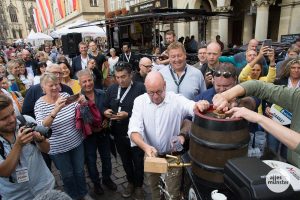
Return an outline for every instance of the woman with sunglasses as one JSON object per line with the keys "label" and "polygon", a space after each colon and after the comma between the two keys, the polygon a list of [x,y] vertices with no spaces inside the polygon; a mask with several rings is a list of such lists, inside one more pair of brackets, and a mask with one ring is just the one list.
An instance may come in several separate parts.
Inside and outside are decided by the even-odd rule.
{"label": "woman with sunglasses", "polygon": [[[283,85],[289,88],[300,88],[300,58],[299,57],[295,58],[290,58],[283,62],[282,66],[282,70],[280,74],[279,79],[274,81],[275,86],[276,85]],[[268,135],[268,146],[276,155],[279,150],[279,155],[285,159],[287,158],[287,147],[279,141],[273,136],[272,135]],[[266,116],[267,116],[272,119],[275,111],[274,110],[275,105],[271,104],[268,104],[265,111]],[[290,122],[286,123],[287,122],[283,122],[284,125],[289,128],[290,126]],[[288,112],[291,116],[293,114],[286,111],[284,112]],[[273,107],[271,111],[271,109],[272,105]]]}
{"label": "woman with sunglasses", "polygon": [[[274,49],[272,49],[266,46],[263,46],[260,50],[258,55],[249,63],[244,67],[239,76],[239,82],[244,82],[248,80],[259,80],[271,83],[275,81],[276,75],[276,69]],[[267,76],[263,76],[263,68],[261,64],[259,62],[262,58],[263,60],[264,55],[268,55],[270,62],[269,68]],[[252,50],[247,50],[250,51],[254,51]]]}

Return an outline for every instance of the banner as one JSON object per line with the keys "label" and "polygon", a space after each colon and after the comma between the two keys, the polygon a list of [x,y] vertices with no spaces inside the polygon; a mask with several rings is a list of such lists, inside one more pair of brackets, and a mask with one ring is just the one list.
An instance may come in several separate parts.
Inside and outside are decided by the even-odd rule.
{"label": "banner", "polygon": [[41,31],[41,26],[40,17],[37,9],[35,8],[33,8],[33,17],[36,29],[37,32],[41,32],[42,30]]}
{"label": "banner", "polygon": [[62,18],[66,17],[65,16],[65,7],[64,0],[56,0],[58,9],[61,17]]}
{"label": "banner", "polygon": [[49,0],[43,0],[44,5],[45,5],[44,7],[46,12],[47,18],[49,24],[53,24],[54,22],[54,17],[52,8],[51,3],[51,1]]}
{"label": "banner", "polygon": [[44,4],[43,5],[43,0],[36,0],[37,6],[37,8],[40,14],[41,14],[41,18],[43,23],[44,28],[48,28],[49,24],[47,18],[47,16]]}
{"label": "banner", "polygon": [[69,0],[69,4],[72,12],[73,11],[78,10],[78,5],[77,0]]}

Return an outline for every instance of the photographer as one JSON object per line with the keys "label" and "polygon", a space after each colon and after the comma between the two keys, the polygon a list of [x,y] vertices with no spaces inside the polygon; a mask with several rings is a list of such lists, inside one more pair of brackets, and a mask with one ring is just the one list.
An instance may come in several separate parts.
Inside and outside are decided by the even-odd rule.
{"label": "photographer", "polygon": [[[49,151],[50,147],[48,140],[38,132],[32,130],[32,128],[19,127],[20,123],[17,119],[14,110],[11,99],[4,95],[0,94],[0,192],[3,200],[7,199],[12,200],[17,199],[30,200],[39,194],[45,192],[46,190],[53,189],[54,185],[54,178],[44,162],[40,151],[47,153]],[[26,116],[26,120],[31,122],[35,121],[30,117]]]}

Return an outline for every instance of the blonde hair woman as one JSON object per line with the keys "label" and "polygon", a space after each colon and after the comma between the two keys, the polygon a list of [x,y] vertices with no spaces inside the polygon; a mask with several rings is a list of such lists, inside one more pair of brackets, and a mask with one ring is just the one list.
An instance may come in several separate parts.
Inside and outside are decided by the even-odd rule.
{"label": "blonde hair woman", "polygon": [[58,78],[55,74],[46,72],[41,78],[41,86],[45,95],[39,98],[35,104],[34,109],[37,123],[47,127],[52,127],[52,135],[49,139],[50,147],[49,155],[60,172],[64,185],[64,189],[72,199],[90,199],[86,185],[84,169],[84,157],[83,136],[81,132],[76,129],[75,118],[75,109],[79,102],[67,103],[68,93],[60,93],[61,87]]}

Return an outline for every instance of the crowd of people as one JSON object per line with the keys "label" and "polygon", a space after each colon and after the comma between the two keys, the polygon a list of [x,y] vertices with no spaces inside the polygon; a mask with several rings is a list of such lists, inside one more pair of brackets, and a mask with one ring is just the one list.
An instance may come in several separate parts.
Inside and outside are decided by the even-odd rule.
{"label": "crowd of people", "polygon": [[[156,48],[153,57],[140,57],[132,51],[130,43],[122,43],[122,53],[118,55],[114,48],[109,50],[109,58],[101,53],[94,41],[88,43],[82,42],[78,44],[80,55],[70,59],[49,45],[37,52],[26,49],[9,47],[0,51],[0,193],[3,199],[30,199],[39,198],[42,194],[49,195],[54,187],[54,178],[51,172],[52,161],[62,177],[64,190],[70,198],[88,200],[93,199],[89,194],[86,183],[84,168],[85,163],[94,186],[94,193],[100,195],[104,193],[102,184],[114,192],[118,188],[111,178],[112,173],[111,150],[115,148],[121,159],[128,183],[127,187],[121,192],[124,198],[132,197],[138,200],[145,198],[143,187],[144,178],[148,179],[151,189],[152,199],[160,199],[159,186],[159,174],[150,173],[144,174],[144,156],[164,157],[168,154],[180,157],[185,152],[193,117],[198,112],[203,112],[213,104],[216,109],[250,121],[249,127],[251,132],[263,131],[268,132],[266,146],[276,155],[275,159],[281,159],[300,167],[300,130],[298,120],[298,101],[300,97],[300,39],[292,44],[284,61],[276,63],[274,50],[269,46],[259,46],[256,38],[249,41],[247,51],[228,57],[222,56],[224,45],[217,35],[216,40],[206,45],[199,45],[192,36],[188,47],[198,53],[199,62],[192,66],[187,63],[186,46],[180,40],[176,41],[174,30],[165,33],[165,47]],[[181,168],[173,168],[166,175],[166,181],[171,199],[180,199]],[[280,106],[289,113],[290,121],[281,125],[274,121],[274,106]],[[34,129],[24,125],[30,122],[35,123],[40,126],[51,128],[51,136],[47,137]],[[97,167],[97,152],[99,153],[102,165],[101,177]],[[177,161],[172,158],[167,158],[170,163]],[[93,124],[90,120],[98,120],[98,124]],[[18,117],[25,117],[25,124]],[[83,121],[84,126],[78,126]]]}

